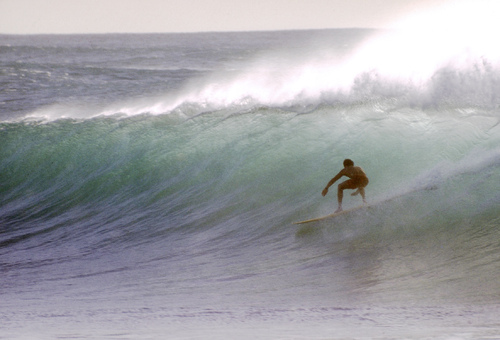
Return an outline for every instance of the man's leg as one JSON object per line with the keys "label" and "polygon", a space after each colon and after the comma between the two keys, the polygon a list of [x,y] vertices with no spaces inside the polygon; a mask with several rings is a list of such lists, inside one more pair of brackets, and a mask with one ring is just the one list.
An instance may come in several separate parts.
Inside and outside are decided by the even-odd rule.
{"label": "man's leg", "polygon": [[364,187],[359,187],[361,188],[358,188],[355,192],[350,195],[355,196],[357,196],[355,195],[361,194],[363,201],[366,204],[367,203],[365,197],[365,192]]}
{"label": "man's leg", "polygon": [[363,203],[367,204],[367,202],[365,198],[365,192],[364,187],[360,187],[357,191],[359,191],[359,193],[360,193],[363,200]]}
{"label": "man's leg", "polygon": [[341,189],[341,185],[339,185],[338,188],[337,199],[338,197],[338,207],[335,213],[342,211],[342,207],[343,193],[343,189]]}
{"label": "man's leg", "polygon": [[348,189],[355,189],[353,188],[352,187],[352,180],[347,180],[338,185],[338,190],[337,194],[338,202],[338,209],[334,212],[338,212],[342,211],[343,191],[343,190]]}

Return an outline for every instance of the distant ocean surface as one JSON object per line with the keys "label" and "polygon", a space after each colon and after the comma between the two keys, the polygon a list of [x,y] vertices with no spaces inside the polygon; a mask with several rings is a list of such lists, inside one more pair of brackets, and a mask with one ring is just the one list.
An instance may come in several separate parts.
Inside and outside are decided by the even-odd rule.
{"label": "distant ocean surface", "polygon": [[[0,36],[0,339],[492,339],[500,337],[500,53],[476,46],[434,42],[432,35],[416,40],[403,33],[350,29],[309,31],[130,35]],[[324,199],[320,191],[341,168],[343,159],[350,158],[371,178],[366,191],[370,207],[320,223],[299,226],[291,223],[332,213],[336,206],[336,184]],[[344,196],[344,209],[361,205],[361,197]]]}

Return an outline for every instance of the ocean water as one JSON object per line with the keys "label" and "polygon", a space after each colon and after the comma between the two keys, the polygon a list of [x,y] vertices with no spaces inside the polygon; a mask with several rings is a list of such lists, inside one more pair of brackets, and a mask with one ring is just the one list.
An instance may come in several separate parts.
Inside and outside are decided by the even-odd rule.
{"label": "ocean water", "polygon": [[[500,58],[493,44],[475,45],[473,40],[450,45],[426,35],[418,41],[405,33],[352,29],[316,31],[127,35],[0,36],[0,339],[500,339]],[[336,208],[335,189],[323,198],[320,191],[341,168],[343,159],[350,158],[366,172],[371,180],[366,190],[370,207],[323,223],[297,226],[293,222],[330,213]],[[345,194],[344,209],[360,205],[362,199]]]}

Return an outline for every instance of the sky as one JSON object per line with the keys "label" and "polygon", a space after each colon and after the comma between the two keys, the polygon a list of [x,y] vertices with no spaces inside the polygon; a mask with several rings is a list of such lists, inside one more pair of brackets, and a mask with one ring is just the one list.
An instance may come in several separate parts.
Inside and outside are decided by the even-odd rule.
{"label": "sky", "polygon": [[238,31],[343,28],[386,28],[405,15],[448,3],[455,0],[0,0],[0,34],[63,34],[86,33],[145,33],[170,32]]}

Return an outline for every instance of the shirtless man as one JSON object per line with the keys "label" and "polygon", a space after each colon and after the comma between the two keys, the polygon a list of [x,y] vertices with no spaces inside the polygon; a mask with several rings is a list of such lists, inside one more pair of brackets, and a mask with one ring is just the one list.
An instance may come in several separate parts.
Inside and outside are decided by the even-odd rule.
{"label": "shirtless man", "polygon": [[369,181],[368,178],[362,168],[358,166],[354,166],[354,162],[349,159],[345,159],[343,163],[344,167],[336,176],[329,181],[327,185],[322,192],[322,196],[325,196],[328,192],[328,188],[332,185],[339,179],[343,176],[351,178],[343,182],[338,185],[338,190],[337,194],[338,202],[338,208],[335,213],[343,211],[342,210],[343,190],[348,189],[358,189],[350,195],[354,196],[360,194],[361,194],[364,203],[366,204],[365,196],[365,192],[364,188],[368,185]]}

